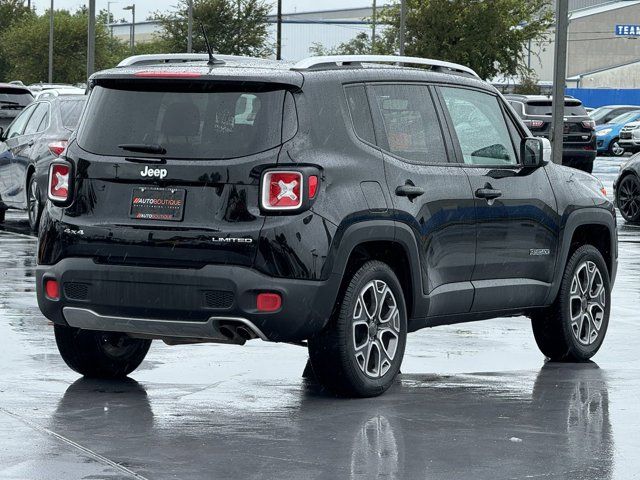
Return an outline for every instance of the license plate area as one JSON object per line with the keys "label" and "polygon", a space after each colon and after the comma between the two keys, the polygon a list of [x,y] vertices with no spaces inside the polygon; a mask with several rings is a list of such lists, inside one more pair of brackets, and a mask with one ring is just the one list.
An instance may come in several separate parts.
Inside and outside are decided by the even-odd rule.
{"label": "license plate area", "polygon": [[146,187],[135,187],[133,190],[130,211],[130,218],[141,220],[183,221],[186,190],[184,189]]}

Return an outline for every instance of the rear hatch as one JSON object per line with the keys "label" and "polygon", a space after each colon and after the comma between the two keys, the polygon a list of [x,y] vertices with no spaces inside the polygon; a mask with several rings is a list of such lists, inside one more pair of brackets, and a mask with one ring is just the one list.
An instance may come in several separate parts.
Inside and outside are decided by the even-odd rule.
{"label": "rear hatch", "polygon": [[[564,142],[567,147],[572,145],[581,146],[592,143],[595,126],[594,123],[579,100],[570,99],[566,99],[564,111]],[[530,100],[525,107],[525,122],[534,135],[543,137],[550,138],[552,125],[552,102],[550,98],[549,100]]]}
{"label": "rear hatch", "polygon": [[121,264],[196,267],[211,263],[252,265],[264,219],[259,210],[259,182],[262,169],[276,164],[281,144],[296,132],[290,128],[283,134],[283,117],[296,117],[290,93],[281,85],[247,82],[225,82],[165,79],[110,79],[99,82],[93,89],[77,135],[77,144],[70,147],[69,155],[76,165],[77,197],[65,214],[65,221],[83,234],[73,236],[65,254],[71,256],[90,256],[99,262]]}

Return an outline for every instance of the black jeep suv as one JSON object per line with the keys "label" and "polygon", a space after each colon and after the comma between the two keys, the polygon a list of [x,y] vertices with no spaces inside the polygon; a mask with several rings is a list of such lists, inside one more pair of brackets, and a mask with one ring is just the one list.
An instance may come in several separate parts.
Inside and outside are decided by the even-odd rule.
{"label": "black jeep suv", "polygon": [[[567,96],[565,100],[564,110],[563,165],[579,169],[591,174],[593,170],[593,164],[597,155],[597,139],[595,129],[596,123],[588,114],[581,101]],[[550,138],[552,125],[552,97],[537,95],[519,95],[511,94],[506,96],[507,100],[535,136],[545,138]]]}
{"label": "black jeep suv", "polygon": [[531,316],[536,342],[546,356],[559,361],[584,361],[596,354],[607,330],[617,259],[615,210],[591,175],[546,162],[542,139],[533,138],[497,91],[460,65],[412,58],[355,56],[310,58],[295,65],[242,60],[124,67],[95,74],[90,80],[90,96],[78,129],[62,159],[51,165],[47,207],[41,219],[36,290],[41,311],[54,323],[58,347],[67,364],[82,375],[121,378],[141,364],[153,338],[172,344],[211,342],[241,344],[252,339],[307,345],[313,374],[328,388],[341,395],[372,396],[385,392],[399,372],[408,332],[444,324],[521,315]]}

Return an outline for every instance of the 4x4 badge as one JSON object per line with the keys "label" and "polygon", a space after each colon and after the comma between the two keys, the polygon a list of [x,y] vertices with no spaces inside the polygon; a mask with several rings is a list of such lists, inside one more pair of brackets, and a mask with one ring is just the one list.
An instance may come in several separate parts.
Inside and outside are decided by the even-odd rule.
{"label": "4x4 badge", "polygon": [[167,175],[167,170],[163,168],[156,168],[154,169],[147,166],[146,165],[145,169],[140,172],[141,177],[148,177],[150,178],[157,177],[161,179],[165,178]]}

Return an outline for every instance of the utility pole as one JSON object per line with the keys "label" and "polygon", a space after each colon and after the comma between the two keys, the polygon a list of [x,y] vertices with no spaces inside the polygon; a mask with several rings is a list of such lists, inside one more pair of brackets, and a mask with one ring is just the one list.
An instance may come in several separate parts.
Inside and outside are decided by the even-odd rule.
{"label": "utility pole", "polygon": [[96,5],[95,0],[89,0],[88,23],[88,31],[87,54],[87,79],[94,73],[95,69],[95,55],[96,21],[95,17],[96,11]]}
{"label": "utility pole", "polygon": [[51,0],[50,8],[50,12],[49,39],[48,64],[48,82],[53,84],[53,52],[54,30],[54,0]]}
{"label": "utility pole", "polygon": [[568,0],[557,0],[556,7],[556,21],[555,44],[554,67],[554,78],[552,104],[552,110],[553,114],[552,121],[552,158],[554,163],[562,164],[563,150],[564,124],[564,105],[566,74],[567,42],[569,21],[568,14]]}
{"label": "utility pole", "polygon": [[276,44],[276,60],[281,60],[282,58],[281,54],[282,46],[282,0],[278,0],[277,5],[277,21]]}
{"label": "utility pole", "polygon": [[406,0],[401,0],[400,15],[400,20],[399,43],[399,53],[402,57],[405,52],[405,42],[406,20]]}
{"label": "utility pole", "polygon": [[192,53],[193,47],[193,0],[188,0],[188,30],[187,49],[187,53]]}
{"label": "utility pole", "polygon": [[108,1],[107,4],[107,21],[106,25],[108,29],[109,28],[110,32],[110,36],[113,37],[113,29],[111,15],[111,4],[119,3],[121,2],[115,1]]}
{"label": "utility pole", "polygon": [[373,0],[372,11],[372,32],[371,51],[372,55],[375,52],[376,32],[377,12],[376,0]]}
{"label": "utility pole", "polygon": [[131,54],[134,55],[135,53],[135,8],[136,8],[135,4],[133,4],[123,8],[123,10],[132,12],[132,21],[130,31],[130,46]]}

